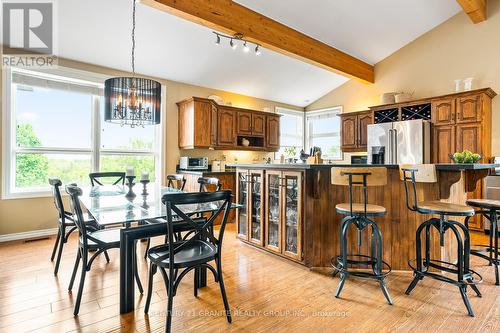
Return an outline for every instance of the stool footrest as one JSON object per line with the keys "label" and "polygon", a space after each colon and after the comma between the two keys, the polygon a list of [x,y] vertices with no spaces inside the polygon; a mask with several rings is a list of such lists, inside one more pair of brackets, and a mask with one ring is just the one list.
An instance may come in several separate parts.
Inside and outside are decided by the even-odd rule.
{"label": "stool footrest", "polygon": [[[349,267],[343,267],[342,257],[338,256],[331,259],[331,264],[337,274],[337,272],[347,275],[355,276],[363,278],[368,278],[380,280],[384,278],[391,272],[392,268],[387,262],[383,261],[382,262],[381,272],[378,274],[374,272],[373,273],[369,272],[349,270]],[[373,265],[377,262],[375,258],[366,255],[356,254],[349,254],[347,261],[347,265],[370,265],[373,270]]]}
{"label": "stool footrest", "polygon": [[[454,274],[458,274],[458,267],[456,264],[444,261],[438,260],[433,259],[429,260],[429,266],[424,266],[422,271],[419,271],[416,267],[416,258],[408,261],[409,266],[412,268],[415,273],[445,282],[453,284],[459,286],[476,285],[482,283],[483,279],[481,275],[475,271],[469,268],[468,271],[464,272],[463,279],[462,281],[445,276],[437,273],[429,272],[429,268],[433,268],[444,271]],[[455,269],[451,267],[456,267]],[[425,259],[423,262],[425,263]],[[449,267],[443,266],[445,265]]]}
{"label": "stool footrest", "polygon": [[488,246],[490,245],[475,244],[470,246],[476,248],[470,250],[470,254],[482,258],[495,265],[500,265],[500,259],[491,258],[487,255],[485,254],[490,253],[494,256],[496,255],[494,254],[500,255],[500,251],[498,251],[493,247]]}

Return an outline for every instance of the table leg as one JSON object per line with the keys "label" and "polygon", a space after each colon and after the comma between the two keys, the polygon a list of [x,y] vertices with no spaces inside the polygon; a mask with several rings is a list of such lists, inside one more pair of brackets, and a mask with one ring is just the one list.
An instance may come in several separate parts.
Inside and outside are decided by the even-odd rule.
{"label": "table leg", "polygon": [[135,297],[134,274],[133,258],[135,248],[134,243],[135,240],[123,231],[128,229],[122,229],[121,232],[120,257],[120,313],[126,313],[134,310],[134,295]]}

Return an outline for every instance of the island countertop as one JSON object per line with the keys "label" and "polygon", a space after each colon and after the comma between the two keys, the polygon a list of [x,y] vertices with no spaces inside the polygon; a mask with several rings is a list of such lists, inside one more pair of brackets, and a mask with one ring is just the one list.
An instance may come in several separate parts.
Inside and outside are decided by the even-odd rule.
{"label": "island countertop", "polygon": [[[305,164],[301,163],[291,164],[279,164],[281,163],[267,164],[262,163],[256,164],[237,164],[231,163],[226,166],[237,168],[267,169],[294,169],[298,170],[321,169],[337,167],[376,167],[399,168],[399,164]],[[500,164],[464,163],[459,164],[457,163],[444,163],[440,164],[435,164],[437,170],[455,171],[464,170],[481,170],[492,169],[500,166]]]}

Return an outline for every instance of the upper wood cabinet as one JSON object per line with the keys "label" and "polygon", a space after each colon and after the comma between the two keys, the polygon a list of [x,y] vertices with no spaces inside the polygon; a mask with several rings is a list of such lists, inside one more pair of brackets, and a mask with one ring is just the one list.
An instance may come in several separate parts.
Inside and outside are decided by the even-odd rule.
{"label": "upper wood cabinet", "polygon": [[276,115],[270,115],[266,116],[267,120],[266,119],[267,128],[266,143],[266,147],[270,149],[279,149],[280,147],[280,116]]}
{"label": "upper wood cabinet", "polygon": [[265,115],[258,113],[238,111],[237,120],[237,136],[258,136],[263,137],[265,134]]}
{"label": "upper wood cabinet", "polygon": [[231,150],[243,150],[276,151],[280,149],[280,115],[223,105],[219,105],[210,99],[193,97],[177,103],[178,107],[178,138],[179,148],[185,149],[202,148],[207,148]]}
{"label": "upper wood cabinet", "polygon": [[483,154],[482,135],[482,123],[471,123],[469,124],[461,124],[456,126],[456,151],[462,151],[466,149],[472,152],[476,153]]}
{"label": "upper wood cabinet", "polygon": [[[263,136],[265,135],[266,121],[266,116],[267,115],[254,113],[252,116],[252,134],[255,136]],[[279,123],[279,118],[278,121]]]}
{"label": "upper wood cabinet", "polygon": [[358,115],[358,148],[366,148],[367,146],[367,126],[373,123],[373,118],[372,113],[373,112],[370,111],[366,112],[361,113],[363,114]]}
{"label": "upper wood cabinet", "polygon": [[464,123],[477,122],[482,120],[482,114],[481,99],[482,97],[480,93],[475,95],[467,96],[457,98],[456,104],[457,106],[457,115],[456,119],[457,123]]}
{"label": "upper wood cabinet", "polygon": [[373,123],[372,111],[363,111],[361,112],[355,112],[340,114],[341,122],[341,149],[345,152],[353,152],[366,150],[367,144],[367,126]]}
{"label": "upper wood cabinet", "polygon": [[432,101],[432,121],[434,125],[450,125],[455,123],[455,98],[443,98],[445,99],[440,99]]}
{"label": "upper wood cabinet", "polygon": [[179,111],[178,120],[179,133],[178,138],[178,143],[180,148],[213,148],[216,144],[215,139],[217,136],[216,130],[217,122],[217,109],[213,102],[207,99],[191,98],[177,103]]}
{"label": "upper wood cabinet", "polygon": [[243,112],[239,111],[238,113],[237,111],[237,134],[240,135],[251,135],[252,133],[252,113],[250,112]]}
{"label": "upper wood cabinet", "polygon": [[236,114],[235,112],[224,107],[219,107],[218,114],[218,134],[217,139],[218,146],[226,146],[231,147],[236,146],[236,137],[235,133],[236,133],[235,129],[236,123]]}

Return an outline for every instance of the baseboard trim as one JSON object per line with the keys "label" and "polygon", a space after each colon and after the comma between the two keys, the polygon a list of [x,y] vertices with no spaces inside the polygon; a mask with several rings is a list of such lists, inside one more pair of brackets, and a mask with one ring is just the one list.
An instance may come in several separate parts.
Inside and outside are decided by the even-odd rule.
{"label": "baseboard trim", "polygon": [[16,233],[1,235],[0,236],[0,243],[4,242],[20,240],[33,239],[49,236],[56,235],[58,231],[58,228],[53,228],[49,229],[46,229],[31,231]]}

